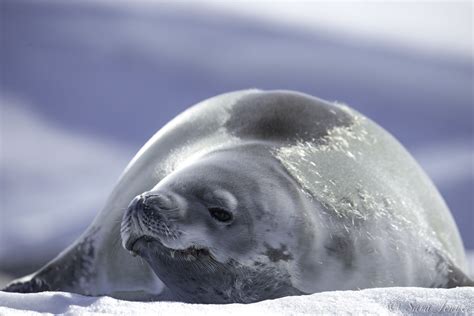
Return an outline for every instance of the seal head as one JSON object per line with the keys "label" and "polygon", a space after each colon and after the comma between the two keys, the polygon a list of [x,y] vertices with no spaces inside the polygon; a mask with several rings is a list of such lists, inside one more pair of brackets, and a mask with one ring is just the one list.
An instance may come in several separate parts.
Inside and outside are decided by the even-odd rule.
{"label": "seal head", "polygon": [[[289,192],[297,193],[296,183],[278,166],[277,161],[267,155],[260,145],[248,145],[212,153],[202,158],[190,167],[181,170],[164,179],[152,190],[136,197],[129,206],[122,223],[122,237],[124,248],[144,258],[167,287],[182,300],[190,302],[211,303],[251,302],[302,293],[292,286],[290,268],[295,257],[290,251],[293,247],[286,242],[293,242],[286,236],[294,231],[292,220],[284,210],[297,208],[299,200],[289,196]],[[278,242],[274,247],[263,240],[272,240]]]}

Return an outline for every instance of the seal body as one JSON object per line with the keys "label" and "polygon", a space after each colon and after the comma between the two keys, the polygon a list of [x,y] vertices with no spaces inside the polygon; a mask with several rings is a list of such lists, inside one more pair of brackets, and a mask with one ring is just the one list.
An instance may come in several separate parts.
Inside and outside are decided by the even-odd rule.
{"label": "seal body", "polygon": [[130,299],[169,299],[193,302],[212,303],[250,302],[290,295],[308,294],[320,291],[396,286],[448,287],[470,284],[462,241],[449,211],[435,187],[414,160],[394,138],[372,121],[346,106],[331,103],[297,92],[247,90],[220,95],[198,104],[181,114],[154,135],[130,162],[103,209],[79,240],[39,271],[11,284],[6,290],[28,292],[47,290],[60,290],[89,295],[108,295]]}

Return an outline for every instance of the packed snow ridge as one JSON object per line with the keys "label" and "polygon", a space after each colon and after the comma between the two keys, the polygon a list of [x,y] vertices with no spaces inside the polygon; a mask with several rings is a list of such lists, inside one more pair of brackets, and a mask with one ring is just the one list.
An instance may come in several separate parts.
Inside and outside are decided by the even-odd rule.
{"label": "packed snow ridge", "polygon": [[278,315],[312,314],[325,315],[357,315],[361,314],[368,315],[444,315],[448,314],[459,315],[474,315],[474,287],[469,287],[450,289],[398,288],[381,288],[356,291],[337,291],[318,293],[313,295],[288,297],[249,304],[208,305],[171,302],[134,302],[118,300],[110,297],[88,297],[70,293],[56,292],[47,292],[31,294],[21,294],[0,292],[0,315],[35,315],[39,313],[86,315],[97,313],[103,313],[115,315],[207,315]]}

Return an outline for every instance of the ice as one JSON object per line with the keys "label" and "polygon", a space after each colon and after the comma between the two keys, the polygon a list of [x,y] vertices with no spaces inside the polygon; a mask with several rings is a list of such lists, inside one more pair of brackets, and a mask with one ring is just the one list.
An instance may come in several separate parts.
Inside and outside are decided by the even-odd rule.
{"label": "ice", "polygon": [[305,296],[295,296],[249,304],[208,305],[173,302],[134,302],[118,300],[108,297],[88,297],[75,294],[59,292],[48,292],[33,294],[17,294],[0,292],[0,315],[33,315],[40,313],[87,315],[94,313],[104,313],[110,315],[204,315],[208,316],[213,315],[306,315],[396,315],[407,314],[416,315],[439,314],[454,314],[469,315],[474,313],[474,287],[467,288],[441,289],[407,288],[383,288],[354,291],[340,291],[326,292]]}

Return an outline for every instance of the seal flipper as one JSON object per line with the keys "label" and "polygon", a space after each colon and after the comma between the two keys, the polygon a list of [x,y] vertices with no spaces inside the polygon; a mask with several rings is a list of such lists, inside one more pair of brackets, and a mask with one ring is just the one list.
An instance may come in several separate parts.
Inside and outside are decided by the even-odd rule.
{"label": "seal flipper", "polygon": [[450,260],[443,255],[438,251],[433,252],[438,258],[438,262],[436,267],[440,274],[445,276],[445,282],[435,282],[429,287],[438,288],[450,288],[468,286],[474,286],[474,280],[470,277],[460,268]]}
{"label": "seal flipper", "polygon": [[[107,295],[123,299],[144,301],[149,300],[174,300],[168,293],[161,293],[162,283],[147,264],[131,256],[128,252],[121,248],[120,243],[112,244],[118,247],[107,251],[101,251],[101,244],[95,242],[101,238],[99,229],[93,226],[84,233],[76,242],[39,270],[27,276],[12,281],[3,291],[25,293],[31,293],[47,291],[59,291],[76,293],[81,295],[98,296]],[[99,269],[115,272],[108,275]]]}
{"label": "seal flipper", "polygon": [[65,291],[78,293],[86,295],[90,294],[87,288],[87,284],[95,277],[93,266],[94,253],[93,240],[93,234],[89,234],[78,243],[76,243],[62,252],[54,259],[48,263],[38,271],[28,276],[13,281],[2,290],[8,292],[31,293],[47,291]]}
{"label": "seal flipper", "polygon": [[[65,256],[61,254],[57,258],[46,265],[41,269],[28,277],[25,277],[15,280],[5,287],[2,291],[10,292],[29,293],[33,293],[47,291],[69,291],[78,292],[78,283],[87,279],[87,275],[86,270],[82,267],[82,263],[74,258],[73,260],[69,254]],[[81,294],[88,294],[84,288]],[[82,275],[85,278],[81,278]]]}
{"label": "seal flipper", "polygon": [[[74,285],[75,282],[74,277],[79,273],[69,273],[76,268],[67,263],[67,257],[61,257],[61,255],[54,260],[47,264],[43,268],[29,276],[15,280],[8,285],[1,291],[24,293],[33,293],[47,291],[70,291]],[[57,258],[61,258],[58,262]]]}
{"label": "seal flipper", "polygon": [[28,281],[23,281],[25,282],[19,281],[15,281],[11,283],[6,287],[1,290],[5,292],[28,293],[33,293],[46,291],[50,291],[50,286],[43,280],[42,279],[33,277]]}
{"label": "seal flipper", "polygon": [[460,269],[454,265],[450,265],[449,268],[448,277],[448,281],[446,285],[447,288],[450,288],[464,286],[474,286],[474,280],[467,275]]}

